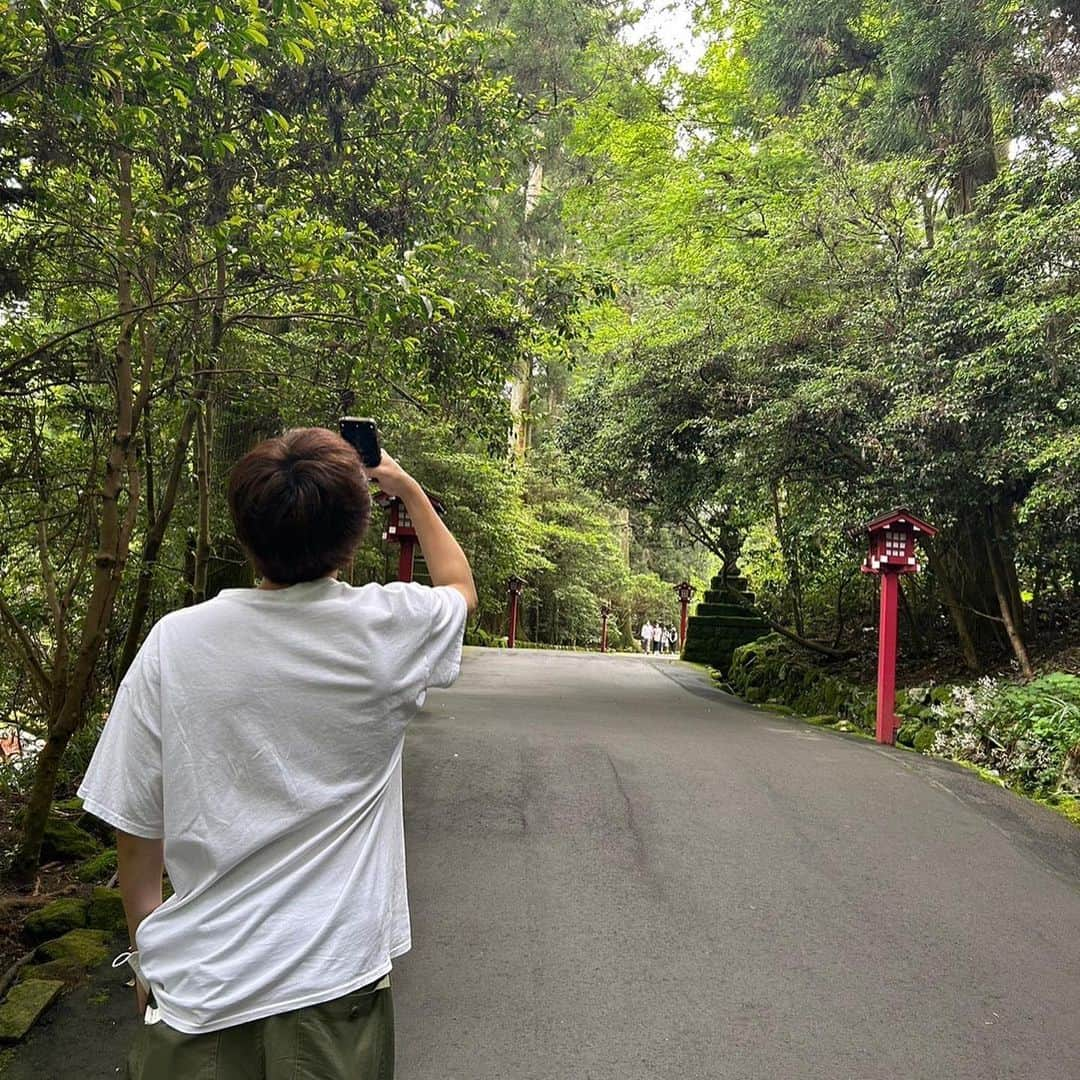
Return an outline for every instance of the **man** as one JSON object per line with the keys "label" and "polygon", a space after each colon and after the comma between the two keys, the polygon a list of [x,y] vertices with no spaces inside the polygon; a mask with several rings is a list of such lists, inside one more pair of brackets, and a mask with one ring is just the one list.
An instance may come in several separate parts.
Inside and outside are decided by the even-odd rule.
{"label": "man", "polygon": [[[402,499],[413,522],[434,587],[398,583],[354,588],[335,579],[339,568],[350,563],[370,518],[367,479],[355,449],[329,430],[309,427],[263,442],[236,465],[229,480],[229,500],[237,534],[262,581],[256,589],[228,589],[204,604],[171,613],[155,625],[125,677],[80,792],[88,810],[118,828],[119,875],[145,1022],[128,1059],[131,1080],[338,1078],[382,1080],[393,1076],[393,1011],[388,975],[393,960],[411,947],[404,861],[400,764],[405,729],[432,686],[447,686],[457,678],[464,621],[477,598],[468,561],[416,482],[387,455],[369,474],[386,494]],[[176,893],[162,904],[163,862]]]}
{"label": "man", "polygon": [[640,630],[640,636],[642,643],[642,648],[644,653],[649,654],[651,646],[653,629],[651,621],[647,620]]}

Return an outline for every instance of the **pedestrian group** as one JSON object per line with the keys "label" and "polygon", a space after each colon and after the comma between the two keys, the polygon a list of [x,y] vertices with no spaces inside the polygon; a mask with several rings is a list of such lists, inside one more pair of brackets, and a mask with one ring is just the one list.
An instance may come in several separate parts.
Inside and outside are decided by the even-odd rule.
{"label": "pedestrian group", "polygon": [[678,648],[678,632],[675,626],[666,626],[659,622],[646,621],[639,633],[643,651],[647,654],[652,653],[668,653]]}

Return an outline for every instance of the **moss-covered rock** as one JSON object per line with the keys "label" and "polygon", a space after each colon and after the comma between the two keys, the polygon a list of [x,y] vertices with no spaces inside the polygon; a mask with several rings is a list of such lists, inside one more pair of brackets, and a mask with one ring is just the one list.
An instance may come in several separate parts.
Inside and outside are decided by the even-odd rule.
{"label": "moss-covered rock", "polygon": [[97,886],[93,891],[89,907],[88,924],[92,928],[114,932],[124,931],[127,927],[120,891]]}
{"label": "moss-covered rock", "polygon": [[40,981],[58,981],[68,988],[76,986],[83,982],[87,974],[86,967],[77,961],[69,959],[60,959],[31,965],[22,969],[19,978],[19,982]]}
{"label": "moss-covered rock", "polygon": [[79,880],[88,883],[100,882],[107,880],[117,871],[117,853],[115,849],[108,849],[83,862],[75,873]]}
{"label": "moss-covered rock", "polygon": [[85,900],[77,898],[61,898],[34,912],[28,917],[24,925],[25,934],[35,943],[58,937],[74,929],[86,927],[88,921],[89,903]]}
{"label": "moss-covered rock", "polygon": [[48,961],[71,960],[80,963],[86,968],[94,967],[109,957],[109,948],[110,934],[104,930],[86,929],[77,929],[68,932],[60,937],[44,942],[37,950],[35,959]]}
{"label": "moss-covered rock", "polygon": [[923,724],[915,735],[912,744],[915,750],[921,753],[927,753],[933,748],[937,733],[937,728],[931,724]]}
{"label": "moss-covered rock", "polygon": [[58,980],[31,980],[12,987],[0,1008],[0,1042],[13,1042],[22,1038],[38,1018],[52,1003],[63,989],[64,983]]}
{"label": "moss-covered rock", "polygon": [[50,817],[46,823],[41,856],[43,861],[61,860],[59,861],[84,860],[98,853],[102,845],[95,837],[69,820],[57,817]]}

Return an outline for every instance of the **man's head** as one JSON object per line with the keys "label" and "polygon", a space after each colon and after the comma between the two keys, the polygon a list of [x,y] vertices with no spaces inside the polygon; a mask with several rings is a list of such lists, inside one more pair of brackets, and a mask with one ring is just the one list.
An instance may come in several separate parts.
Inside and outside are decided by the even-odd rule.
{"label": "man's head", "polygon": [[259,444],[235,465],[229,478],[228,498],[238,538],[261,576],[276,584],[286,585],[322,578],[350,561],[367,527],[371,508],[367,480],[355,449],[337,434],[324,428],[298,428]]}

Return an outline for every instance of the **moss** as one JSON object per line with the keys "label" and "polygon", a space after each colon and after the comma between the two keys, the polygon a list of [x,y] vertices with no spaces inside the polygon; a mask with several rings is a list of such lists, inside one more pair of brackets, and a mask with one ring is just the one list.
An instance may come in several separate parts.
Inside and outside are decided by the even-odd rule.
{"label": "moss", "polygon": [[46,824],[42,848],[42,861],[58,860],[63,861],[84,860],[98,853],[102,847],[98,840],[72,822],[61,818],[50,817]]}
{"label": "moss", "polygon": [[25,983],[33,981],[57,981],[69,988],[77,985],[84,981],[88,970],[78,961],[65,958],[32,965],[23,968],[20,974],[20,983]]}
{"label": "moss", "polygon": [[64,898],[55,901],[33,913],[28,917],[24,925],[25,932],[31,940],[38,942],[57,937],[69,931],[87,926],[89,905],[86,900],[75,898]]}
{"label": "moss", "polygon": [[118,932],[126,929],[126,919],[119,890],[97,887],[93,891],[89,908],[88,925],[97,929]]}
{"label": "moss", "polygon": [[795,709],[775,701],[771,701],[764,704],[762,707],[772,713],[782,716],[790,716],[795,715]]}
{"label": "moss", "polygon": [[117,853],[115,849],[109,849],[83,862],[75,873],[78,879],[83,882],[90,883],[103,881],[109,879],[117,870]]}
{"label": "moss", "polygon": [[46,942],[37,949],[38,956],[50,961],[61,960],[72,960],[80,963],[87,968],[95,966],[109,957],[109,934],[103,930],[85,929],[75,929],[58,938]]}
{"label": "moss", "polygon": [[932,748],[936,739],[937,733],[937,728],[930,724],[923,724],[915,735],[911,744],[916,751],[920,753],[928,753]]}
{"label": "moss", "polygon": [[1058,794],[1035,800],[1061,814],[1080,828],[1080,798],[1062,794]]}
{"label": "moss", "polygon": [[38,1018],[55,999],[63,989],[63,982],[56,980],[31,980],[12,987],[0,1008],[0,1041],[14,1042],[22,1038]]}

